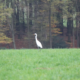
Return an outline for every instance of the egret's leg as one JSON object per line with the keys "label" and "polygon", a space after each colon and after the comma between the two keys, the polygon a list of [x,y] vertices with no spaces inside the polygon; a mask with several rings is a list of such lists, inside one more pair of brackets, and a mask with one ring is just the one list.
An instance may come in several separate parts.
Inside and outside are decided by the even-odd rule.
{"label": "egret's leg", "polygon": [[41,51],[41,50],[38,46],[38,50]]}

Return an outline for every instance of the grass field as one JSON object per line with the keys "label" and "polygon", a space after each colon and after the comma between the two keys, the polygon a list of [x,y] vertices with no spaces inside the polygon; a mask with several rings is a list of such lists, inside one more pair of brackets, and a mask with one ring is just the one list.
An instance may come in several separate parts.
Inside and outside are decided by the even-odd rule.
{"label": "grass field", "polygon": [[41,50],[33,49],[21,49],[19,50],[0,50],[0,80],[80,80],[80,49],[44,49],[40,51]]}

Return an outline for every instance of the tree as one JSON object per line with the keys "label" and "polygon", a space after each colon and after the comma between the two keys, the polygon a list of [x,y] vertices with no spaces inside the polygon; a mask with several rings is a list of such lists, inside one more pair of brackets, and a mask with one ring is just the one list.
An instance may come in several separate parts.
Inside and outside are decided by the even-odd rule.
{"label": "tree", "polygon": [[6,36],[5,32],[6,33],[7,30],[8,32],[9,28],[7,24],[7,17],[10,17],[12,13],[12,9],[11,8],[7,8],[5,4],[4,5],[4,1],[0,1],[0,43],[11,43],[12,41],[12,39]]}
{"label": "tree", "polygon": [[80,38],[80,13],[79,15],[80,11],[80,4],[79,6],[80,2],[79,0],[75,0],[77,1],[73,1],[75,2],[76,12],[76,30],[77,34],[76,32],[77,36],[77,47],[80,47],[80,40],[79,42]]}

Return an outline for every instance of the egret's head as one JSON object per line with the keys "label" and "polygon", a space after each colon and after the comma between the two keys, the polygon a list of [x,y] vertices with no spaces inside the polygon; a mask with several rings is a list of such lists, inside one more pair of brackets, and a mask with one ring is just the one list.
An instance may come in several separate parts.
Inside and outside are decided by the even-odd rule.
{"label": "egret's head", "polygon": [[32,34],[36,36],[37,36],[37,33]]}

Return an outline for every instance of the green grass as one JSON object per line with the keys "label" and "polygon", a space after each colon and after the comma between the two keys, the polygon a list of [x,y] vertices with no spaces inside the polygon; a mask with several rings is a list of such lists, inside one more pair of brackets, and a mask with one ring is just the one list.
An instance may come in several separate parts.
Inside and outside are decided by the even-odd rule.
{"label": "green grass", "polygon": [[22,49],[20,50],[0,50],[0,80],[80,80],[80,49],[44,49],[40,51],[41,50],[33,49]]}

